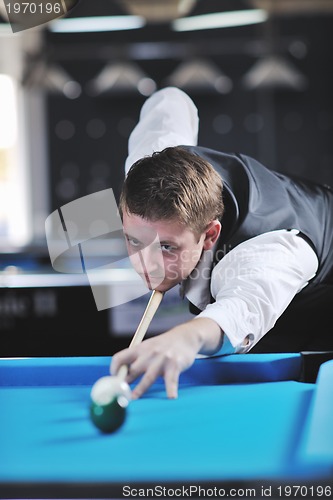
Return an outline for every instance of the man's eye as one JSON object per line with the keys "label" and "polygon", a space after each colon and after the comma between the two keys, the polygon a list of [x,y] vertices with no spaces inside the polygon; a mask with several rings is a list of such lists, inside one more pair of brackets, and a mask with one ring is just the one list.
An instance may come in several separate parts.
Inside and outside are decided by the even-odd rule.
{"label": "man's eye", "polygon": [[127,240],[129,244],[133,247],[138,247],[140,246],[140,242],[136,239],[132,238],[128,238],[127,236]]}
{"label": "man's eye", "polygon": [[161,247],[162,251],[169,253],[170,253],[174,250],[176,249],[172,246],[167,244],[162,244]]}

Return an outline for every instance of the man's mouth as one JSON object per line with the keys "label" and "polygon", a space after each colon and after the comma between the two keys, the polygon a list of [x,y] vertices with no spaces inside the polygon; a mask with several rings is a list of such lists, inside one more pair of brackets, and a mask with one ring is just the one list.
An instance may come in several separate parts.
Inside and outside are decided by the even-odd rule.
{"label": "man's mouth", "polygon": [[163,276],[157,276],[145,273],[140,273],[140,276],[143,281],[147,284],[149,288],[153,288],[162,283],[165,277]]}

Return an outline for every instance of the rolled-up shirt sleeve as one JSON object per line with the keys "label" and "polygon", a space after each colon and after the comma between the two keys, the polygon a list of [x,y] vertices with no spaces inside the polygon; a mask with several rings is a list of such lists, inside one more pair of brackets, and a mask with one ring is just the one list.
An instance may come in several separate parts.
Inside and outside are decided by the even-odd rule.
{"label": "rolled-up shirt sleeve", "polygon": [[212,319],[219,324],[226,337],[220,353],[235,352],[247,352],[271,329],[298,292],[302,290],[314,276],[318,267],[318,260],[314,251],[304,239],[298,236],[298,231],[279,230],[260,235],[240,244],[224,256],[213,270],[211,280],[211,293],[216,302],[210,304],[196,317],[204,317]]}
{"label": "rolled-up shirt sleeve", "polygon": [[125,163],[125,175],[136,161],[157,151],[161,151],[167,147],[181,145],[197,145],[199,123],[198,112],[197,108],[187,94],[180,90],[174,87],[168,87],[155,93],[145,101],[140,113],[139,121],[130,136],[128,146],[128,156]]}

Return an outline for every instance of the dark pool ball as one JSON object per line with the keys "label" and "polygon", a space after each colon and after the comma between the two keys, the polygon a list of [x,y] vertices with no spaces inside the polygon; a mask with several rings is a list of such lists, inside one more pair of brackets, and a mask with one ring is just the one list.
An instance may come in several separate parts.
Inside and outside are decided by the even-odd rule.
{"label": "dark pool ball", "polygon": [[95,426],[103,432],[106,433],[111,433],[117,430],[124,422],[126,417],[127,407],[131,399],[131,392],[127,383],[114,376],[106,376],[99,379],[93,386],[91,392],[90,417]]}

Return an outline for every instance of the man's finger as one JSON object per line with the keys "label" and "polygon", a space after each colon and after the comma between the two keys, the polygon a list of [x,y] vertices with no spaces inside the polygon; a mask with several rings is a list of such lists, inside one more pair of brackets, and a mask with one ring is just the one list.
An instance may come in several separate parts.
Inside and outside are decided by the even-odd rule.
{"label": "man's finger", "polygon": [[164,376],[165,384],[167,395],[169,399],[177,399],[178,397],[178,389],[180,372],[178,368],[176,366],[172,366],[172,367],[166,369]]}
{"label": "man's finger", "polygon": [[150,365],[152,359],[151,355],[148,351],[147,353],[141,353],[141,355],[135,359],[131,365],[129,365],[129,368],[126,380],[129,385],[131,383],[147,371]]}
{"label": "man's finger", "polygon": [[135,361],[135,360],[137,356],[136,349],[130,349],[128,348],[124,350],[119,352],[114,355],[111,362],[110,371],[111,375],[117,375],[117,373],[119,369],[122,365],[126,365],[128,366]]}
{"label": "man's finger", "polygon": [[160,374],[161,376],[163,363],[161,359],[158,358],[152,362],[140,381],[137,385],[132,392],[132,398],[137,399],[141,397],[155,381]]}

